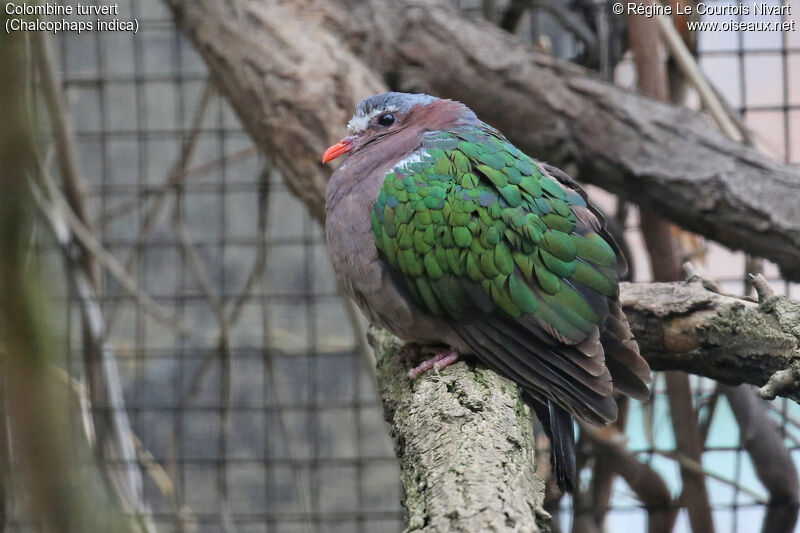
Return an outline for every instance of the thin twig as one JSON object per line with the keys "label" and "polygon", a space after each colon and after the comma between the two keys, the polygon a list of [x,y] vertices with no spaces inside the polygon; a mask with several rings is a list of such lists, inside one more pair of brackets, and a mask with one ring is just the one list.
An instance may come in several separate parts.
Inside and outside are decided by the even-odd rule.
{"label": "thin twig", "polygon": [[[155,528],[147,504],[141,499],[142,489],[141,473],[132,465],[135,461],[135,452],[130,437],[131,433],[130,424],[124,404],[124,399],[114,353],[105,340],[105,332],[102,314],[92,284],[81,269],[72,266],[70,278],[80,303],[82,317],[86,326],[86,333],[91,342],[92,349],[99,359],[98,375],[104,384],[103,397],[110,409],[102,411],[111,418],[109,428],[111,433],[97,447],[111,454],[111,459],[121,461],[127,468],[106,473],[112,480],[123,505],[136,516],[137,521],[144,531],[154,532]],[[47,202],[34,183],[30,183],[33,196],[43,216],[50,221],[53,231],[65,255],[68,263],[71,259],[72,234],[69,230],[68,224],[57,215],[65,210],[48,207]],[[96,433],[87,427],[87,433],[96,437]],[[98,422],[103,423],[98,420],[91,425],[95,429]],[[120,480],[118,472],[125,472]],[[84,417],[84,423],[91,419]]]}
{"label": "thin twig", "polygon": [[165,325],[176,331],[181,332],[185,330],[177,318],[155,301],[144,291],[137,284],[128,274],[117,258],[103,247],[91,231],[84,226],[77,218],[68,205],[45,168],[40,167],[42,181],[46,188],[47,194],[31,182],[31,186],[34,192],[34,197],[39,205],[41,212],[50,223],[57,235],[63,235],[65,231],[70,234],[88,250],[129,295],[135,299],[145,313],[149,314]]}
{"label": "thin twig", "polygon": [[[700,69],[694,57],[688,49],[674,25],[671,16],[658,15],[654,17],[657,23],[665,44],[686,77],[695,88],[703,105],[709,112],[722,132],[732,139],[741,140],[744,136],[729,115],[717,95]],[[664,6],[659,0],[653,0],[657,5]]]}
{"label": "thin twig", "polygon": [[[279,433],[284,437],[293,479],[304,518],[302,523],[304,531],[311,532],[313,528],[309,518],[311,510],[310,501],[311,503],[310,487],[303,482],[302,467],[296,456],[297,448],[294,444],[294,437],[289,429],[290,425],[286,418],[286,410],[279,407],[277,420]],[[268,400],[279,406],[281,405],[279,391],[274,363],[274,355],[266,348],[263,359],[263,363],[266,380]],[[268,313],[267,302],[261,298],[262,317],[267,317]],[[264,213],[263,237],[266,238],[267,223],[268,219]],[[262,292],[266,281],[263,276],[260,280]],[[268,325],[264,324],[265,330]]]}
{"label": "thin twig", "polygon": [[[80,238],[78,253],[71,253],[77,226],[85,230],[83,237],[94,237],[88,227],[88,217],[83,198],[75,139],[68,118],[62,87],[55,69],[46,33],[41,33],[32,40],[42,84],[42,88],[48,107],[65,194],[63,198],[38,157],[41,178],[46,184],[47,192],[52,201],[58,201],[70,231],[59,242],[64,252],[68,274],[80,304],[83,327],[84,365],[90,386],[90,399],[93,404],[99,402],[108,406],[107,410],[91,410],[96,439],[95,452],[105,461],[103,471],[110,482],[124,508],[133,514],[141,530],[155,533],[155,528],[149,508],[143,498],[143,482],[140,470],[135,467],[136,454],[115,355],[105,336],[105,325],[97,297],[99,280],[94,251],[102,248],[94,239]],[[108,459],[120,460],[125,467],[108,469]]]}
{"label": "thin twig", "polygon": [[758,301],[762,303],[773,297],[774,293],[768,282],[762,273],[756,274],[749,274],[749,279],[758,296]]}
{"label": "thin twig", "polygon": [[[195,150],[202,122],[214,91],[213,87],[209,81],[206,86],[196,109],[188,139],[184,143],[178,158],[173,168],[165,179],[165,186],[170,187],[175,187],[181,182],[184,176],[184,171],[190,162]],[[155,201],[145,215],[136,239],[136,244],[125,262],[125,272],[133,273],[138,258],[145,244],[146,239],[156,226],[162,211],[167,202],[163,194],[155,197]],[[115,307],[110,312],[107,323],[109,332],[113,330],[119,307]]]}
{"label": "thin twig", "polygon": [[[193,525],[197,520],[191,508],[187,507],[179,507],[177,499],[177,492],[172,479],[135,433],[131,432],[131,437],[136,448],[138,461],[151,478],[163,497],[174,505],[180,520]],[[89,392],[84,384],[70,375],[63,368],[52,366],[51,370],[58,379],[68,386],[69,390],[73,393],[81,406],[85,405],[90,401]]]}
{"label": "thin twig", "polygon": [[[258,155],[260,150],[255,146],[250,146],[188,169],[178,175],[177,183],[164,183],[143,188],[141,194],[147,197],[157,198],[178,190],[179,185],[187,183],[204,176],[222,166],[229,166]],[[96,225],[100,227],[104,227],[116,218],[122,216],[141,205],[141,198],[137,196],[109,208],[97,218]]]}
{"label": "thin twig", "polygon": [[762,505],[767,505],[768,501],[759,493],[741,484],[734,480],[706,469],[699,463],[681,454],[674,451],[652,448],[652,453],[666,457],[676,461],[682,467],[701,475],[712,478],[720,482],[728,485],[752,497],[755,503]]}
{"label": "thin twig", "polygon": [[719,384],[716,384],[713,392],[706,404],[708,412],[706,418],[701,421],[698,425],[698,431],[700,435],[701,442],[702,442],[704,446],[707,441],[709,433],[720,395]]}
{"label": "thin twig", "polygon": [[[3,385],[4,399],[18,465],[23,476],[26,497],[24,502],[34,529],[59,532],[98,531],[102,521],[105,531],[134,531],[132,521],[121,517],[122,508],[112,499],[105,499],[106,505],[101,507],[95,497],[104,486],[94,483],[96,471],[88,464],[78,468],[73,451],[80,453],[86,449],[80,440],[72,439],[68,415],[63,409],[67,396],[47,378],[47,370],[59,354],[50,338],[41,286],[47,282],[34,272],[23,269],[28,225],[37,213],[27,184],[38,171],[33,127],[24,105],[24,99],[30,97],[23,83],[28,77],[31,64],[25,54],[31,35],[25,32],[0,35],[0,105],[4,110],[4,124],[0,131],[0,282],[0,327],[3,333],[4,348],[0,353],[5,381]],[[0,14],[0,26],[5,15]]]}
{"label": "thin twig", "polygon": [[[232,358],[229,335],[231,324],[237,321],[241,315],[241,311],[251,289],[258,281],[263,282],[262,272],[266,265],[267,255],[267,215],[269,183],[269,171],[265,171],[260,187],[258,224],[261,241],[261,249],[245,286],[235,301],[229,314],[224,313],[224,304],[219,296],[214,290],[207,272],[193,245],[178,208],[173,211],[173,228],[189,263],[189,267],[212,308],[220,329],[218,334],[217,349],[207,352],[198,368],[190,379],[190,386],[181,400],[181,404],[190,402],[200,389],[202,382],[210,369],[216,352],[222,355],[221,390],[223,400],[221,410],[223,434],[229,432],[229,414],[232,390],[230,383]],[[282,409],[278,420],[279,430],[286,440],[290,463],[301,506],[307,517],[310,512],[310,499],[302,479],[300,462],[296,458],[294,440],[288,429],[289,425],[284,419],[285,414]],[[265,358],[270,394],[274,396],[276,404],[281,404],[277,395],[277,383],[270,358]],[[229,529],[233,526],[223,500],[222,528]],[[307,518],[303,522],[304,529],[310,532],[311,525]],[[221,479],[220,493],[224,495],[227,490]]]}
{"label": "thin twig", "polygon": [[[173,230],[188,261],[190,271],[206,297],[219,326],[219,340],[218,345],[221,365],[220,380],[220,423],[221,429],[219,437],[220,452],[223,456],[230,432],[230,414],[232,387],[232,369],[233,361],[230,349],[230,340],[228,324],[222,300],[213,288],[208,272],[196,251],[188,231],[181,218],[182,214],[180,207],[181,196],[177,195],[175,199],[176,205],[173,211],[172,224]],[[223,475],[218,475],[217,480],[220,498],[220,526],[225,533],[230,533],[234,530],[228,492],[227,477],[223,470]]]}
{"label": "thin twig", "polygon": [[[38,66],[42,89],[47,105],[49,118],[52,125],[53,135],[66,201],[82,224],[89,228],[88,212],[84,202],[84,185],[79,167],[76,143],[69,119],[61,82],[54,65],[48,34],[44,32],[37,32],[32,40],[34,53]],[[93,283],[97,284],[97,274],[92,255],[85,249],[79,260]]]}

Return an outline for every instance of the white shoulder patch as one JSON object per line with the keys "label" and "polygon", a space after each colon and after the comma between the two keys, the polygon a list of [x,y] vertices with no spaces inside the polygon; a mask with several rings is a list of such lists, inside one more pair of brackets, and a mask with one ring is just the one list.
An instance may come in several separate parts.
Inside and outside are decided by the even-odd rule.
{"label": "white shoulder patch", "polygon": [[425,150],[421,149],[414,152],[405,158],[397,162],[394,166],[394,168],[398,168],[407,166],[409,164],[421,161]]}
{"label": "white shoulder patch", "polygon": [[373,110],[368,114],[362,114],[358,113],[353,116],[347,125],[347,129],[353,134],[363,132],[367,127],[371,119],[381,114],[388,112],[397,112],[398,108],[395,106],[386,106],[388,107]]}

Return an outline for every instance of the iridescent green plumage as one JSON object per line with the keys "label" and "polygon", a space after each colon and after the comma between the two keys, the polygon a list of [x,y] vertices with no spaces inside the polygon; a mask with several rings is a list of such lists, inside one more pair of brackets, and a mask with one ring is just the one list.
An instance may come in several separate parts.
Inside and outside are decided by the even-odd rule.
{"label": "iridescent green plumage", "polygon": [[[333,263],[343,287],[374,322],[408,342],[447,347],[433,361],[452,361],[453,353],[471,355],[519,385],[551,440],[554,477],[563,490],[571,490],[576,476],[572,416],[589,423],[603,424],[617,419],[616,391],[639,399],[648,397],[649,367],[640,354],[618,300],[618,277],[626,265],[598,210],[586,203],[586,194],[570,177],[554,167],[530,159],[461,103],[418,94],[386,93],[362,100],[348,126],[352,134],[324,152],[324,162],[350,151],[350,159],[333,172],[326,191],[326,227]],[[434,364],[429,361],[409,372],[415,375]]]}
{"label": "iridescent green plumage", "polygon": [[605,318],[592,303],[592,294],[614,296],[618,289],[615,251],[602,237],[577,219],[576,212],[589,209],[583,197],[575,190],[561,185],[541,164],[528,157],[492,129],[472,126],[426,135],[419,159],[400,164],[387,175],[371,216],[377,247],[391,267],[402,275],[413,298],[432,314],[459,320],[480,313],[502,313],[518,320],[529,316],[536,323],[558,333],[566,342],[581,343]]}

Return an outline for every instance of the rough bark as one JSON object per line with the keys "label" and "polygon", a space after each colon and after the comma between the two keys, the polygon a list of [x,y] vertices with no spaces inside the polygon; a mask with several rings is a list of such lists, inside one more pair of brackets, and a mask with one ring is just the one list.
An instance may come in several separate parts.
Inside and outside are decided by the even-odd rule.
{"label": "rough bark", "polygon": [[166,0],[174,13],[179,26],[205,60],[215,84],[228,98],[248,133],[278,169],[293,192],[308,205],[315,217],[322,219],[324,215],[324,191],[330,171],[321,161],[321,153],[344,134],[344,127],[361,98],[387,90],[380,78],[354,56],[335,35],[324,29],[321,13],[308,8],[303,2],[244,0]]}
{"label": "rough bark", "polygon": [[488,531],[540,532],[549,531],[550,517],[542,508],[544,483],[536,476],[533,458],[534,440],[530,411],[522,400],[518,389],[513,383],[482,367],[473,367],[461,362],[437,372],[431,371],[413,381],[407,377],[407,370],[398,354],[401,342],[385,333],[372,330],[368,336],[376,353],[378,381],[386,419],[389,424],[400,464],[405,506],[408,512],[407,532],[465,532]]}
{"label": "rough bark", "polygon": [[322,189],[329,171],[318,162],[324,147],[345,133],[344,125],[360,97],[386,89],[381,77],[396,88],[424,90],[461,100],[532,155],[574,171],[581,180],[603,186],[687,228],[732,247],[774,260],[789,279],[800,279],[800,177],[796,170],[724,137],[696,112],[667,105],[621,90],[574,65],[539,54],[490,23],[466,21],[446,0],[318,0],[271,2],[252,0],[167,0],[181,29],[188,35],[206,61],[217,82],[262,150],[278,164],[291,187],[308,203],[316,217],[322,217]]}
{"label": "rough bark", "polygon": [[654,370],[679,370],[711,378],[732,385],[747,383],[759,386],[762,397],[773,398],[778,395],[800,400],[800,303],[781,297],[769,297],[758,303],[748,300],[720,294],[707,289],[701,280],[689,282],[621,284],[621,301],[642,352]]}

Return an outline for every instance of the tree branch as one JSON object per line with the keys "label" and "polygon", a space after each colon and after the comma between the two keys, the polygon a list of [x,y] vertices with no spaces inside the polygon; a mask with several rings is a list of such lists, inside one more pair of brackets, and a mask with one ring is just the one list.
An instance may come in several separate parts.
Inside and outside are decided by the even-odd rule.
{"label": "tree branch", "polygon": [[[387,334],[372,332],[369,337],[378,361],[378,378],[386,419],[391,425],[401,468],[410,531],[457,530],[488,530],[500,516],[524,528],[549,527],[542,510],[542,485],[530,460],[534,447],[528,409],[521,402],[516,387],[488,370],[459,364],[438,374],[431,372],[411,383],[406,377],[406,367],[398,353],[400,342]],[[683,370],[733,384],[747,383],[764,385],[776,371],[796,370],[800,356],[800,304],[782,297],[771,297],[760,303],[712,292],[698,279],[690,282],[621,284],[621,301],[643,352],[655,370]],[[793,381],[779,393],[799,401],[800,383]],[[776,490],[775,505],[784,505],[784,493]]]}
{"label": "tree branch", "polygon": [[345,134],[344,127],[358,102],[364,97],[387,90],[381,79],[353,55],[338,37],[325,29],[320,11],[298,2],[265,2],[257,0],[235,0],[227,2],[212,0],[165,0],[175,15],[177,24],[190,39],[207,64],[212,77],[219,90],[227,96],[249,134],[283,176],[294,193],[307,204],[313,215],[320,220],[324,215],[324,190],[331,170],[320,162],[323,151]]}
{"label": "tree branch", "polygon": [[543,509],[543,482],[536,476],[533,458],[534,438],[530,412],[514,384],[485,368],[468,366],[463,361],[438,372],[431,371],[413,381],[408,378],[402,359],[398,354],[401,342],[386,333],[371,330],[367,336],[376,353],[378,380],[386,419],[389,424],[400,464],[405,506],[408,512],[407,532],[490,531],[509,531],[542,532],[550,530],[550,517]]}
{"label": "tree branch", "polygon": [[701,279],[689,282],[622,284],[620,299],[642,352],[654,370],[679,370],[711,378],[732,385],[746,383],[762,386],[761,397],[781,395],[800,402],[800,303],[781,297],[771,297],[759,303],[713,292],[705,288]]}
{"label": "tree branch", "polygon": [[[615,429],[598,429],[582,423],[581,429],[591,440],[597,457],[604,457],[622,477],[637,496],[648,513],[648,533],[668,533],[672,531],[677,515],[678,509],[673,501],[668,487],[657,471],[649,465],[642,462],[631,452],[627,450],[624,436]],[[590,512],[596,513],[601,510],[593,507]],[[602,531],[602,523],[596,526],[598,531]]]}

